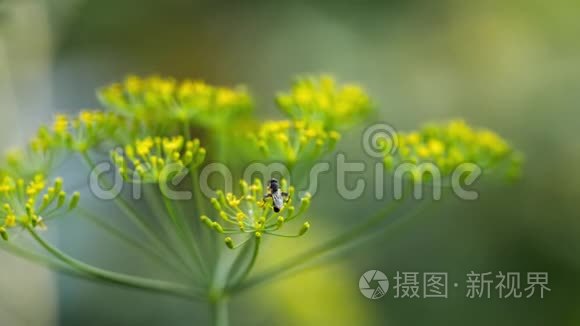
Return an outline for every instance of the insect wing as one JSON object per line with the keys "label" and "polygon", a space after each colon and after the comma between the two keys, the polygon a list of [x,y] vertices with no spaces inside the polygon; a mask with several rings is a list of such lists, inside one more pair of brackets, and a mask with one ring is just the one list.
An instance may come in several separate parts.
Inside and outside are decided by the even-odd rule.
{"label": "insect wing", "polygon": [[282,194],[281,191],[277,191],[272,194],[273,203],[274,207],[281,208],[284,204],[284,199]]}

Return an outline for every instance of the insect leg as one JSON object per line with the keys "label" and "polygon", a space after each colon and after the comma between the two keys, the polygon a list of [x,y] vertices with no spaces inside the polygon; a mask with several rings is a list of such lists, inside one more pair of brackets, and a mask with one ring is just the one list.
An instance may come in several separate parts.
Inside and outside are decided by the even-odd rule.
{"label": "insect leg", "polygon": [[289,194],[286,192],[281,192],[281,195],[284,197],[286,197],[285,203],[288,203],[290,200]]}

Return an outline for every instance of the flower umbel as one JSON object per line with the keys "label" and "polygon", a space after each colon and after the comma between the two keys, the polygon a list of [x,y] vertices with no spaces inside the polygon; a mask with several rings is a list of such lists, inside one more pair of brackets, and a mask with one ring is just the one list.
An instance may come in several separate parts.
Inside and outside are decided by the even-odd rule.
{"label": "flower umbel", "polygon": [[75,193],[70,196],[63,190],[63,180],[57,177],[49,188],[43,175],[38,174],[29,181],[22,179],[17,179],[7,176],[2,177],[0,181],[0,235],[4,240],[8,240],[8,230],[20,226],[45,227],[45,222],[57,216],[60,216],[75,208],[78,204],[80,197],[79,193]]}
{"label": "flower umbel", "polygon": [[[459,166],[464,163],[472,163],[477,165],[485,171],[503,168],[509,177],[516,177],[520,174],[522,160],[520,154],[514,151],[506,141],[494,132],[487,129],[474,129],[461,120],[455,120],[447,123],[431,124],[425,125],[421,130],[407,133],[399,133],[397,139],[399,144],[393,144],[393,140],[385,140],[383,144],[386,154],[384,161],[387,167],[391,169],[401,163],[406,162],[412,163],[417,165],[426,164],[438,169],[442,176],[448,176]],[[422,172],[418,170],[413,173],[414,177],[422,177]],[[393,155],[393,145],[397,149]]]}
{"label": "flower umbel", "polygon": [[277,96],[276,101],[279,108],[290,117],[295,120],[318,121],[322,122],[326,128],[333,129],[343,129],[354,125],[362,121],[369,115],[372,110],[372,104],[369,97],[361,87],[353,84],[337,85],[336,81],[330,76],[322,76],[318,77],[306,77],[297,79],[288,93],[282,93]]}
{"label": "flower umbel", "polygon": [[241,195],[237,196],[231,193],[224,194],[221,190],[217,192],[217,197],[211,199],[212,204],[217,213],[219,222],[211,219],[205,215],[201,217],[201,221],[220,234],[235,235],[251,235],[236,247],[232,238],[228,236],[225,240],[227,246],[233,249],[242,245],[253,236],[261,238],[264,234],[285,237],[298,237],[304,235],[310,227],[309,222],[304,222],[296,234],[286,235],[278,233],[286,224],[302,216],[307,210],[310,205],[310,194],[300,199],[300,204],[297,209],[293,202],[295,191],[293,187],[289,187],[283,179],[281,183],[281,191],[287,190],[287,201],[278,213],[274,213],[272,199],[265,196],[265,191],[261,181],[256,180],[251,185],[242,180],[240,184],[241,188]]}
{"label": "flower umbel", "polygon": [[57,150],[48,150],[42,141],[35,139],[34,138],[29,145],[24,148],[13,149],[6,154],[2,163],[4,169],[6,174],[18,177],[30,178],[37,174],[46,174],[62,159],[63,155]]}
{"label": "flower umbel", "polygon": [[98,111],[83,110],[75,117],[70,117],[60,114],[56,116],[52,126],[48,128],[41,129],[37,136],[37,141],[44,142],[48,147],[62,148],[83,153],[107,141],[118,141],[127,137],[123,137],[118,133],[127,132],[131,129],[124,125],[125,121],[119,116],[113,113],[109,113]]}
{"label": "flower umbel", "polygon": [[325,131],[321,123],[301,121],[282,120],[280,121],[268,121],[262,124],[257,132],[250,134],[250,137],[265,158],[275,161],[281,161],[287,163],[291,166],[300,161],[312,161],[318,158],[325,153],[332,151],[340,138],[340,134],[335,131]]}
{"label": "flower umbel", "polygon": [[71,152],[85,153],[91,149],[105,142],[112,142],[127,138],[128,134],[120,135],[131,129],[123,125],[124,121],[118,116],[113,113],[106,113],[98,111],[90,111],[86,110],[80,112],[76,117],[60,114],[56,115],[51,125],[40,127],[35,135],[24,148],[13,150],[7,154],[4,162],[5,168],[15,176],[29,178],[39,173],[46,174],[63,160]]}
{"label": "flower umbel", "polygon": [[182,122],[203,127],[215,127],[252,110],[252,99],[243,87],[228,88],[211,86],[201,81],[193,81],[187,80],[179,82],[172,78],[163,78],[155,76],[144,78],[129,75],[123,83],[115,83],[99,90],[99,97],[104,106],[112,110],[141,123],[153,136],[181,127]]}
{"label": "flower umbel", "polygon": [[111,153],[112,160],[117,166],[122,177],[129,182],[157,183],[162,182],[172,173],[178,173],[185,169],[192,169],[197,167],[203,163],[206,155],[206,149],[200,146],[200,141],[196,139],[186,141],[183,136],[176,136],[174,137],[149,137],[137,140],[133,143],[125,146],[124,151],[114,150]]}

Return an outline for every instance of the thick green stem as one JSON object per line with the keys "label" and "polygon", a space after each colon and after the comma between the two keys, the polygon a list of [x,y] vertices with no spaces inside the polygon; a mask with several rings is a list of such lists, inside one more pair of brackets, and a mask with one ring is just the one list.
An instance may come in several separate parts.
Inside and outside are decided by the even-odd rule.
{"label": "thick green stem", "polygon": [[49,257],[44,256],[6,241],[0,241],[0,248],[13,255],[34,263],[35,263],[59,272],[65,274],[77,277],[81,276],[81,273],[80,273],[61,262],[53,259]]}
{"label": "thick green stem", "polygon": [[227,140],[226,134],[228,133],[226,127],[221,125],[216,128],[214,135],[215,138],[213,142],[214,143],[214,147],[217,151],[217,158],[218,162],[222,164],[227,166],[228,160],[226,138]]}
{"label": "thick green stem", "polygon": [[194,202],[194,204],[198,214],[201,215],[205,214],[205,209],[203,203],[200,183],[199,174],[198,176],[199,171],[194,168],[190,169],[190,170],[192,186],[192,194]]}
{"label": "thick green stem", "polygon": [[213,299],[210,303],[211,319],[211,325],[216,326],[225,326],[229,325],[228,299],[224,296]]}
{"label": "thick green stem", "polygon": [[184,127],[184,136],[186,141],[188,141],[192,139],[191,130],[191,124],[189,119],[185,119],[183,127]]}
{"label": "thick green stem", "polygon": [[145,290],[158,293],[163,293],[185,298],[196,300],[200,299],[203,294],[192,288],[184,285],[165,281],[134,276],[110,271],[99,268],[93,266],[77,260],[67,255],[51,245],[42,238],[38,234],[31,226],[27,226],[26,228],[35,240],[49,253],[75,270],[92,278],[96,278],[109,283]]}
{"label": "thick green stem", "polygon": [[[76,269],[59,260],[54,259],[15,245],[11,243],[5,242],[0,244],[0,248],[13,255],[36,264],[38,264],[56,272],[83,280],[95,282],[101,284],[120,284],[117,282],[112,282],[108,279]],[[201,299],[201,292],[192,290],[191,295],[195,295],[195,299]],[[180,297],[184,297],[182,294],[179,294]],[[191,299],[189,296],[185,296],[186,298]],[[135,286],[129,286],[133,288]],[[128,286],[127,284],[122,284]]]}
{"label": "thick green stem", "polygon": [[232,282],[233,286],[231,287],[235,288],[238,285],[244,282],[252,270],[257,260],[258,254],[259,256],[259,252],[261,241],[261,237],[257,237],[255,238],[254,249],[250,261],[244,270],[237,279]]}
{"label": "thick green stem", "polygon": [[218,248],[218,255],[212,277],[212,281],[209,293],[209,298],[212,322],[213,325],[228,325],[228,318],[227,303],[228,295],[226,291],[227,282],[231,267],[230,262],[227,256],[223,251],[223,248]]}

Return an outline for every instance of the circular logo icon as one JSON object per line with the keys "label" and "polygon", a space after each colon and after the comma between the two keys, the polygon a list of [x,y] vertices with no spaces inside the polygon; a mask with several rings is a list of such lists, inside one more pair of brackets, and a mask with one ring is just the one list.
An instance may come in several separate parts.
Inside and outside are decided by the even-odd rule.
{"label": "circular logo icon", "polygon": [[387,276],[383,272],[376,270],[369,270],[363,274],[359,280],[359,288],[362,294],[367,298],[374,300],[382,298],[388,290],[389,284]]}
{"label": "circular logo icon", "polygon": [[395,128],[385,123],[377,123],[365,129],[362,138],[362,147],[366,154],[374,158],[383,158],[387,154],[391,155],[395,153],[399,145],[399,141],[398,134]]}

